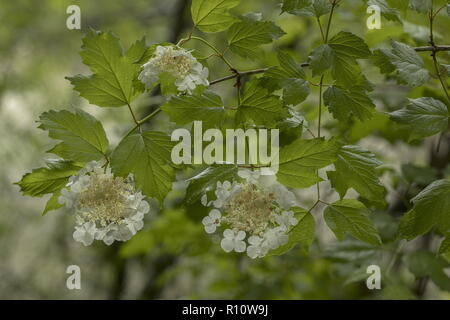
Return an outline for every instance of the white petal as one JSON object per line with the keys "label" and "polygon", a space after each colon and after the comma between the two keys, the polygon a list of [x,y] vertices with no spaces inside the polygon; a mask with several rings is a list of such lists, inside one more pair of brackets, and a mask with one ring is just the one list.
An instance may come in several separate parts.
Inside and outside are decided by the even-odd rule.
{"label": "white petal", "polygon": [[234,242],[231,240],[226,238],[221,240],[221,245],[222,249],[226,252],[231,252],[234,248]]}
{"label": "white petal", "polygon": [[103,238],[103,242],[107,245],[108,245],[108,246],[112,244],[115,240],[113,236],[106,236]]}
{"label": "white petal", "polygon": [[237,241],[238,240],[242,240],[245,239],[246,235],[245,231],[242,231],[242,230],[238,232],[236,236]]}
{"label": "white petal", "polygon": [[203,206],[207,206],[207,196],[208,195],[204,194],[201,199],[201,203]]}
{"label": "white petal", "polygon": [[209,216],[205,216],[202,220],[203,225],[207,226],[213,224],[213,219]]}
{"label": "white petal", "polygon": [[247,254],[250,258],[255,259],[255,258],[259,256],[258,255],[259,248],[255,246],[248,246],[247,250]]}
{"label": "white petal", "polygon": [[120,224],[122,225],[119,225],[118,230],[110,234],[114,237],[115,240],[122,241],[126,241],[130,239],[134,234],[134,232],[135,230],[130,229],[128,225],[124,224]]}
{"label": "white petal", "polygon": [[234,233],[231,229],[228,229],[224,230],[223,234],[224,238],[231,240],[234,239]]}
{"label": "white petal", "polygon": [[246,248],[246,243],[243,241],[235,241],[235,248],[234,248],[236,252],[244,252]]}
{"label": "white petal", "polygon": [[259,236],[257,236],[253,235],[248,238],[248,242],[253,245],[256,246],[260,244],[262,240]]}
{"label": "white petal", "polygon": [[223,201],[219,199],[218,199],[214,201],[213,202],[214,207],[219,208],[221,208],[223,205]]}
{"label": "white petal", "polygon": [[209,216],[214,220],[220,219],[221,215],[220,211],[216,209],[214,209],[210,211]]}
{"label": "white petal", "polygon": [[149,212],[150,208],[150,207],[147,201],[143,200],[140,203],[139,208],[138,206],[138,211],[139,211],[145,214]]}
{"label": "white petal", "polygon": [[135,230],[135,233],[143,228],[144,224],[145,223],[141,220],[142,221],[133,221],[133,223],[132,224]]}
{"label": "white petal", "polygon": [[205,225],[204,228],[206,233],[211,234],[215,232],[216,230],[216,226],[215,224],[211,224],[209,225]]}
{"label": "white petal", "polygon": [[89,230],[86,230],[85,226],[81,226],[83,227],[75,227],[75,231],[73,234],[73,236],[74,240],[79,242],[83,243],[83,245],[87,246],[93,243],[94,239],[94,234],[90,233]]}

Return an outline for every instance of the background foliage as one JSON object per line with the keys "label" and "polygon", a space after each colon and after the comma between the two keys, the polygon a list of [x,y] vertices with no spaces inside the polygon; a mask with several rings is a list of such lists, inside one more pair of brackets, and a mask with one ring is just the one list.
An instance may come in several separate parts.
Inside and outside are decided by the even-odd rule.
{"label": "background foliage", "polygon": [[[417,53],[409,47],[429,46],[429,24],[426,4],[433,2],[437,9],[447,1],[411,1],[412,10],[408,8],[408,1],[342,1],[334,14],[329,37],[326,42],[314,16],[321,14],[324,27],[329,9],[326,1],[314,1],[314,5],[299,9],[299,1],[263,1],[229,1],[232,13],[238,15],[257,11],[277,25],[244,20],[235,24],[237,18],[221,13],[213,19],[222,23],[212,26],[199,11],[191,17],[190,1],[76,1],[82,11],[82,33],[65,28],[66,8],[72,2],[47,0],[34,3],[19,1],[1,3],[0,55],[2,59],[0,84],[1,156],[0,275],[0,298],[203,298],[334,299],[449,298],[450,280],[445,270],[448,266],[448,239],[441,243],[448,229],[450,138],[444,131],[448,128],[448,100],[437,78],[430,52]],[[13,184],[30,168],[42,167],[49,156],[42,151],[54,147],[43,130],[36,130],[36,121],[41,114],[41,126],[56,137],[61,120],[54,112],[42,113],[51,109],[85,110],[102,122],[111,145],[117,145],[133,122],[126,108],[96,108],[78,95],[64,77],[79,74],[98,73],[94,62],[89,63],[89,53],[82,58],[91,70],[84,67],[78,54],[83,35],[90,28],[114,32],[126,49],[145,35],[148,43],[175,42],[189,34],[193,20],[204,31],[230,30],[205,37],[222,49],[228,42],[237,70],[246,70],[275,66],[265,73],[265,87],[283,88],[284,103],[294,104],[314,133],[320,117],[323,137],[338,136],[352,147],[341,148],[338,155],[320,158],[323,162],[301,179],[290,179],[282,173],[293,169],[281,166],[278,179],[289,186],[299,188],[297,194],[306,207],[315,205],[317,176],[314,169],[335,163],[319,175],[331,181],[321,184],[322,200],[334,204],[327,207],[320,203],[312,211],[316,224],[315,238],[309,252],[297,246],[286,254],[254,261],[240,255],[226,254],[206,236],[199,222],[206,212],[194,201],[185,201],[186,181],[193,172],[177,172],[178,179],[164,202],[164,209],[146,223],[146,228],[125,244],[106,247],[99,243],[87,249],[72,241],[72,217],[62,211],[40,216],[47,199],[23,198]],[[450,19],[443,9],[434,21],[434,40],[439,44],[449,44]],[[65,287],[65,268],[75,263],[82,268],[82,291],[68,291]],[[156,94],[142,97],[133,102],[138,118],[143,118],[164,101]],[[365,286],[366,266],[377,263],[383,270],[382,290],[369,291]],[[169,133],[179,121],[168,112],[155,115],[145,127]],[[383,9],[382,30],[367,30],[367,4],[380,4]],[[243,91],[241,120],[252,116],[252,90],[260,90],[250,82]],[[236,100],[232,82],[220,82],[214,89],[228,106]],[[80,153],[73,153],[66,145],[79,146],[78,141],[70,139],[55,147],[57,153],[83,162]],[[229,74],[228,66],[220,60],[209,60],[212,80]],[[256,42],[262,45],[260,51],[254,52],[255,43],[240,39],[242,32],[266,34]],[[89,154],[100,157],[105,153],[108,141],[105,137],[93,144]],[[117,101],[95,101],[97,105],[130,102],[137,95],[129,88]],[[95,121],[81,111],[74,114],[59,114],[65,117],[79,117],[93,123],[84,130],[95,128]],[[303,69],[294,62],[310,61],[307,76],[312,84],[308,90]],[[290,160],[303,145],[294,145],[280,156]],[[316,142],[312,148],[331,151],[335,142]],[[76,77],[68,79],[77,87],[93,79]],[[190,41],[189,46],[206,56],[203,44]],[[449,65],[449,52],[438,52],[439,62]],[[445,66],[440,70],[444,87],[449,85]],[[273,118],[261,116],[258,121],[271,126]],[[342,215],[354,218],[355,225],[341,219]],[[76,170],[67,163],[60,171]],[[323,102],[324,113],[320,115],[317,106]],[[290,54],[277,54],[272,46]],[[38,194],[40,190],[30,189],[25,193]],[[326,225],[335,225],[332,232]],[[163,195],[153,194],[162,201]],[[362,74],[374,85],[369,85]],[[176,174],[167,168],[167,174]]]}

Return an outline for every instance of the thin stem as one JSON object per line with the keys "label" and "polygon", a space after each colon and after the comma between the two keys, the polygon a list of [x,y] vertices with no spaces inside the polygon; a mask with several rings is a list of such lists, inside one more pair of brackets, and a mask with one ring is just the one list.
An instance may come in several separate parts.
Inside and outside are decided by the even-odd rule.
{"label": "thin stem", "polygon": [[[449,102],[450,102],[450,96],[445,83],[443,79],[442,74],[440,70],[438,61],[437,60],[436,54],[435,51],[432,55],[434,66],[439,80],[442,87]],[[449,106],[449,112],[450,110],[450,104]]]}
{"label": "thin stem", "polygon": [[432,47],[435,47],[434,36],[433,28],[434,26],[433,21],[434,23],[433,9],[431,9],[429,15],[430,27],[429,25],[430,31],[430,43]]}
{"label": "thin stem", "polygon": [[239,76],[249,75],[263,73],[267,71],[269,69],[267,68],[261,68],[263,69],[258,69],[246,71],[241,71],[238,73],[234,73],[228,76],[214,80],[210,82],[210,85],[214,85],[214,84],[222,82],[228,80],[233,79]]}
{"label": "thin stem", "polygon": [[[436,49],[437,47],[434,40],[434,19],[437,15],[433,13],[433,8],[432,8],[429,13],[429,20],[430,40],[430,44],[434,49],[431,55],[436,72],[438,78],[449,103],[450,101],[450,96],[440,70],[439,65],[437,58],[437,51]],[[450,104],[448,108],[450,112]]]}
{"label": "thin stem", "polygon": [[418,52],[422,52],[435,51],[433,52],[442,51],[450,51],[450,45],[436,45],[434,46],[423,46],[414,48],[415,51]]}
{"label": "thin stem", "polygon": [[197,59],[199,60],[207,60],[212,57],[214,56],[218,56],[217,55],[216,53],[213,53],[209,54],[210,55],[203,57]]}
{"label": "thin stem", "polygon": [[320,201],[318,199],[308,211],[310,213],[317,205],[318,203],[319,205]]}
{"label": "thin stem", "polygon": [[404,241],[400,240],[400,241],[397,245],[397,247],[394,252],[388,265],[386,270],[386,274],[389,275],[392,269],[396,262],[401,251],[403,246],[405,243]]}
{"label": "thin stem", "polygon": [[241,87],[240,82],[240,77],[237,78],[239,79],[238,82],[236,84],[237,101],[238,106],[240,106],[241,102],[240,87]]}
{"label": "thin stem", "polygon": [[324,75],[322,75],[320,80],[319,87],[319,107],[318,124],[318,134],[317,134],[320,139],[321,136],[321,126],[322,108],[322,97],[323,87]]}
{"label": "thin stem", "polygon": [[218,50],[215,46],[206,40],[200,37],[194,36],[190,36],[188,39],[182,42],[180,40],[180,45],[186,42],[191,39],[199,41],[203,43],[212,49],[227,65],[231,70],[235,70],[235,69],[229,61],[224,57],[223,53]]}
{"label": "thin stem", "polygon": [[328,41],[328,40],[330,29],[331,24],[333,15],[334,14],[334,10],[336,6],[339,2],[338,0],[337,2],[333,0],[330,14],[329,15],[328,23],[327,24],[327,28],[324,40],[324,43],[327,43]]}
{"label": "thin stem", "polygon": [[[318,23],[321,30],[323,41],[326,44],[328,41],[330,30],[332,19],[334,12],[335,7],[339,1],[333,0],[332,5],[327,24],[327,29],[325,35],[323,35],[323,32],[321,24],[320,19],[318,19]],[[321,77],[319,85],[319,104],[318,127],[318,133],[317,135],[319,139],[321,136],[321,130],[322,108],[322,102],[324,75],[325,77],[324,73]],[[317,195],[317,202],[321,202],[320,183],[318,182],[316,183]],[[319,172],[317,169],[316,173],[318,174]]]}
{"label": "thin stem", "polygon": [[266,168],[272,166],[269,164],[263,165],[245,164],[237,164],[237,167],[242,168],[255,169],[262,168]]}
{"label": "thin stem", "polygon": [[444,131],[440,133],[437,144],[436,149],[436,153],[439,153],[440,152],[440,148],[442,141],[443,137],[445,136],[445,132]]}
{"label": "thin stem", "polygon": [[129,103],[127,103],[127,106],[132,116],[133,120],[136,124],[137,125],[139,126],[139,122],[136,117]]}
{"label": "thin stem", "polygon": [[310,135],[314,138],[316,138],[315,134],[313,133],[311,129],[307,128],[305,128]]}
{"label": "thin stem", "polygon": [[142,119],[138,121],[136,125],[128,131],[124,138],[128,137],[131,134],[139,127],[144,123],[153,117],[161,111],[161,109],[160,107],[153,111],[153,112]]}
{"label": "thin stem", "polygon": [[320,19],[320,17],[317,17],[317,20],[320,30],[323,42],[325,42],[325,36],[322,25]]}
{"label": "thin stem", "polygon": [[110,161],[107,155],[105,154],[103,154],[103,155],[105,159],[105,163],[102,167],[106,170],[107,166],[109,165]]}
{"label": "thin stem", "polygon": [[437,15],[437,13],[438,15],[440,11],[447,7],[447,3],[446,5],[444,5],[441,7],[434,13],[433,18],[434,19]]}

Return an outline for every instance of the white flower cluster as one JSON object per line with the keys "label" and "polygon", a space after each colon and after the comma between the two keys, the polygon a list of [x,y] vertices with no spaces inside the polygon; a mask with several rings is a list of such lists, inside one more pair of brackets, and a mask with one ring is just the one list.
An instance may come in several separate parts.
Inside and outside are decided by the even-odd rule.
{"label": "white flower cluster", "polygon": [[145,84],[147,88],[149,87],[158,80],[161,73],[166,73],[170,74],[176,78],[175,84],[180,92],[188,92],[190,95],[197,85],[209,86],[208,78],[209,70],[196,60],[188,50],[173,46],[157,46],[154,56],[143,66],[143,70],[139,75],[138,79]]}
{"label": "white flower cluster", "polygon": [[207,233],[214,233],[219,226],[225,225],[221,246],[225,252],[246,252],[250,258],[264,257],[270,250],[274,250],[288,242],[288,233],[298,222],[290,208],[296,205],[295,195],[285,187],[275,181],[270,184],[265,184],[258,171],[240,170],[238,174],[244,182],[231,181],[217,182],[215,193],[216,199],[208,201],[207,194],[203,195],[201,201],[204,206],[214,207],[202,222]]}
{"label": "white flower cluster", "polygon": [[95,161],[88,164],[75,175],[70,178],[66,188],[62,189],[58,202],[75,211],[76,219],[75,231],[72,235],[76,241],[81,242],[86,246],[92,244],[94,240],[102,240],[105,244],[110,245],[115,241],[127,241],[143,227],[143,218],[150,208],[148,203],[140,192],[135,191],[131,175],[126,179],[119,177],[114,177],[109,167],[103,168]]}

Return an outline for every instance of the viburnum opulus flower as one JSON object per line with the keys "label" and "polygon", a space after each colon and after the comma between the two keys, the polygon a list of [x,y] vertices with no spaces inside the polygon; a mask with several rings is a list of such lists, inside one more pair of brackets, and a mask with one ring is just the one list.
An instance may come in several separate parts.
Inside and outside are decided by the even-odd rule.
{"label": "viburnum opulus flower", "polygon": [[197,85],[209,86],[208,77],[209,70],[199,62],[193,56],[190,51],[176,46],[157,46],[155,53],[149,61],[143,65],[143,69],[138,78],[142,82],[146,85],[147,88],[153,85],[159,78],[162,73],[167,73],[176,78],[175,84],[178,90],[178,91],[191,93],[195,89]]}
{"label": "viburnum opulus flower", "polygon": [[[206,194],[201,198],[202,205],[213,208],[202,222],[207,233],[214,233],[220,227],[223,234],[221,245],[224,251],[246,252],[250,258],[264,257],[270,250],[274,250],[288,242],[288,233],[298,222],[290,208],[297,205],[294,194],[277,182],[273,181],[274,177],[268,177],[260,176],[259,171],[239,170],[238,174],[241,179],[240,181],[231,181],[217,182],[214,199],[209,199]],[[265,180],[273,179],[269,183]]]}
{"label": "viburnum opulus flower", "polygon": [[127,241],[142,228],[144,215],[150,210],[149,205],[141,193],[136,191],[131,174],[128,178],[116,177],[112,174],[109,167],[103,167],[95,161],[88,164],[75,175],[69,178],[69,181],[65,188],[61,190],[61,195],[58,199],[59,203],[74,210],[76,221],[75,231],[72,235],[76,241],[81,242],[86,246],[92,244],[94,240],[102,240],[105,244],[109,245],[116,241]]}

